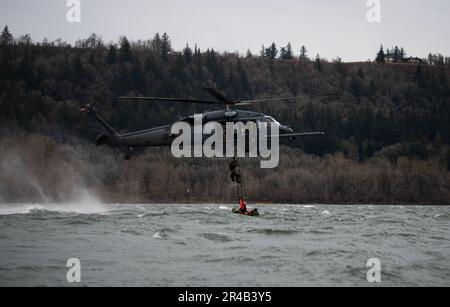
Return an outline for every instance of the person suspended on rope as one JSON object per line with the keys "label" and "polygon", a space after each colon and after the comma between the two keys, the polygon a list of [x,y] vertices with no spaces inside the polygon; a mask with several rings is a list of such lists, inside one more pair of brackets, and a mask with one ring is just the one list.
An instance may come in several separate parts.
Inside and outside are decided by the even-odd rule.
{"label": "person suspended on rope", "polygon": [[238,170],[238,163],[237,159],[233,159],[233,161],[231,162],[229,167],[230,169],[231,174],[230,177],[233,182],[236,183],[240,184],[241,182],[241,176]]}

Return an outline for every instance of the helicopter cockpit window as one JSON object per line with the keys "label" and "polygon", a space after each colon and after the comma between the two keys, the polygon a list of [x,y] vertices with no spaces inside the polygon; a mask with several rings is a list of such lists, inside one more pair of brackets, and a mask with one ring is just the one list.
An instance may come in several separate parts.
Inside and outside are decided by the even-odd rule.
{"label": "helicopter cockpit window", "polygon": [[272,117],[268,116],[265,117],[259,120],[260,122],[264,122],[268,124],[269,126],[272,123],[280,124]]}
{"label": "helicopter cockpit window", "polygon": [[[186,122],[192,125],[195,123],[195,116],[194,115],[186,117],[181,120],[182,121]],[[204,124],[206,119],[205,115],[204,114],[200,114],[201,118],[201,123]]]}
{"label": "helicopter cockpit window", "polygon": [[258,120],[260,122],[264,122],[270,124],[272,122],[269,117],[265,117]]}

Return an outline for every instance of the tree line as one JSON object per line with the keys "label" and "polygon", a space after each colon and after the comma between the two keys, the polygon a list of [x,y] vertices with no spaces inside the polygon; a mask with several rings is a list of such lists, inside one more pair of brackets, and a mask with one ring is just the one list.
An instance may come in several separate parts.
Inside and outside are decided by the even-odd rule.
{"label": "tree line", "polygon": [[396,46],[392,48],[387,48],[385,52],[383,45],[381,45],[380,49],[377,54],[375,61],[378,63],[385,63],[388,59],[392,62],[404,62],[409,59],[414,59],[421,64],[435,65],[442,66],[450,66],[450,57],[445,56],[441,54],[434,54],[430,53],[426,58],[420,58],[411,56],[407,59],[407,53],[403,47]]}
{"label": "tree line", "polygon": [[[297,131],[326,131],[325,137],[298,140],[288,145],[294,150],[318,157],[316,162],[325,167],[332,157],[339,157],[339,163],[347,163],[356,169],[364,166],[369,176],[371,167],[374,174],[386,165],[396,176],[402,173],[395,167],[402,160],[402,170],[408,171],[405,159],[432,164],[434,169],[450,170],[450,142],[449,69],[447,57],[435,56],[430,64],[398,66],[378,63],[344,63],[339,57],[330,62],[318,56],[310,60],[306,47],[300,48],[300,56],[295,56],[291,43],[279,49],[275,43],[262,49],[260,55],[227,53],[188,45],[182,50],[174,50],[168,34],[157,34],[149,40],[130,41],[124,35],[116,42],[105,43],[96,33],[77,41],[73,47],[61,40],[36,42],[28,35],[16,37],[6,27],[0,36],[0,139],[19,133],[45,136],[58,144],[77,146],[95,138],[101,129],[79,112],[81,106],[88,103],[94,104],[115,128],[130,131],[169,123],[189,114],[205,111],[204,107],[184,104],[140,103],[119,102],[115,98],[121,96],[157,96],[199,98],[207,98],[200,87],[212,86],[221,90],[232,99],[242,99],[299,96],[303,98],[295,102],[282,102],[257,105],[257,110],[271,115],[281,122],[290,125]],[[433,176],[440,176],[438,196],[449,188],[440,171],[436,171]],[[286,163],[296,165],[309,156],[298,158],[292,153]],[[192,171],[190,178],[199,184],[203,182],[197,172]],[[278,186],[291,180],[280,171]],[[171,162],[160,157],[162,167],[173,170]],[[256,184],[255,196],[270,182]],[[407,54],[402,47],[388,50]],[[142,174],[143,180],[154,181],[149,175]],[[118,171],[114,176],[117,185],[121,178]],[[148,161],[151,155],[144,155],[140,162]],[[145,185],[143,195],[147,194],[150,185]],[[211,174],[216,168],[208,164]],[[188,174],[190,169],[184,169],[183,174]],[[310,195],[312,200],[320,195]]]}

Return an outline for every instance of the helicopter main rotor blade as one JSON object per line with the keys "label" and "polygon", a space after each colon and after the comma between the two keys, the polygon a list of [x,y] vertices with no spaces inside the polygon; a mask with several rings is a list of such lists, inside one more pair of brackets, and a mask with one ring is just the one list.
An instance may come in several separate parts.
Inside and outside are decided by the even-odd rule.
{"label": "helicopter main rotor blade", "polygon": [[306,97],[304,97],[298,96],[300,97],[295,97],[277,98],[265,99],[247,100],[236,103],[236,105],[247,105],[257,103],[266,102],[283,101],[300,99]]}
{"label": "helicopter main rotor blade", "polygon": [[172,98],[152,97],[120,97],[117,99],[122,100],[143,101],[158,101],[179,102],[194,103],[201,104],[216,104],[219,102],[215,101],[211,101],[192,99]]}
{"label": "helicopter main rotor blade", "polygon": [[[300,96],[281,98],[260,99],[251,100],[247,100],[236,102],[235,105],[246,105],[264,102],[285,101],[291,100],[306,99],[311,99],[316,97],[318,96],[310,95],[302,95],[304,96]],[[330,94],[324,94],[317,98],[321,99],[326,99],[338,97],[338,93],[328,93]]]}
{"label": "helicopter main rotor blade", "polygon": [[220,102],[224,104],[230,104],[230,101],[220,92],[217,89],[208,87],[202,87],[202,89],[206,91],[216,99]]}
{"label": "helicopter main rotor blade", "polygon": [[[284,134],[280,134],[278,137],[281,138],[292,138],[301,137],[318,136],[324,136],[325,134],[325,132],[308,132],[304,133],[298,133]],[[277,138],[273,136],[270,136],[268,137],[275,138]]]}
{"label": "helicopter main rotor blade", "polygon": [[253,103],[245,102],[234,102],[236,103],[232,103],[229,105],[238,106],[246,106],[253,105]]}

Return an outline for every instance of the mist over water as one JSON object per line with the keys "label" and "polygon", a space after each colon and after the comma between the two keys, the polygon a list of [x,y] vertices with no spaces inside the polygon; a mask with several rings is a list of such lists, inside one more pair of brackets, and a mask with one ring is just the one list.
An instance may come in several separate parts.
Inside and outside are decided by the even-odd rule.
{"label": "mist over water", "polygon": [[44,204],[0,205],[0,286],[69,286],[66,280],[66,263],[69,258],[79,258],[82,266],[82,286],[341,286],[370,286],[366,279],[366,262],[372,258],[380,258],[382,265],[382,286],[450,286],[450,223],[449,207],[419,206],[342,206],[320,205],[259,205],[262,216],[257,219],[231,214],[232,205],[222,204],[198,205],[104,205],[87,195],[72,204]]}

